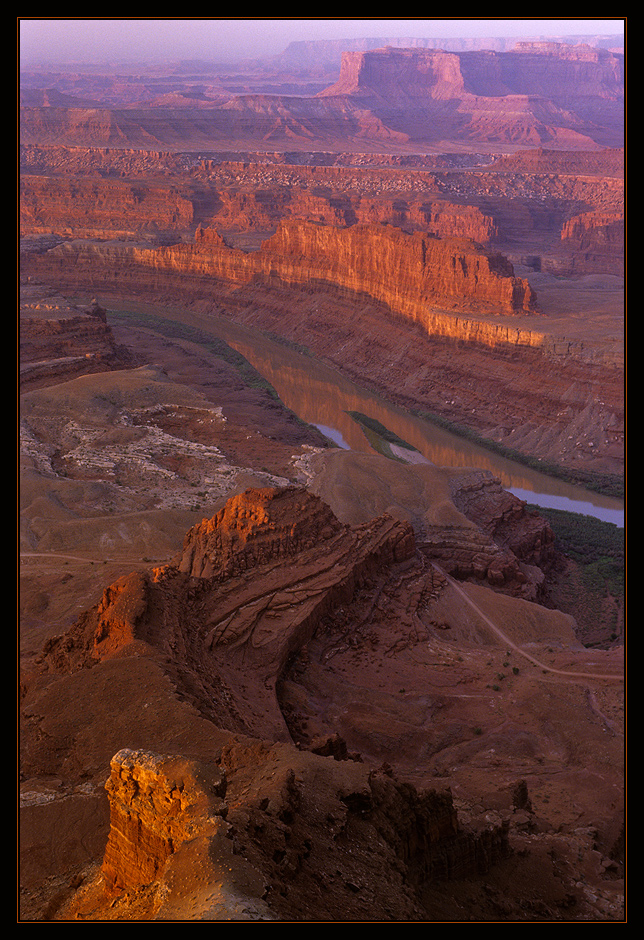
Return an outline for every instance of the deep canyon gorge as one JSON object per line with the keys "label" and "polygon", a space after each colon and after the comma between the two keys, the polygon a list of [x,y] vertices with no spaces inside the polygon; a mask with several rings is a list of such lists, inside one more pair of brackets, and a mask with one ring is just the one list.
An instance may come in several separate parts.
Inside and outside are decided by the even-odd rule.
{"label": "deep canyon gorge", "polygon": [[24,922],[198,921],[285,922],[624,922],[626,918],[624,481],[625,475],[624,317],[625,261],[624,49],[616,36],[438,48],[402,40],[294,43],[280,55],[225,67],[198,60],[127,69],[97,64],[22,68],[20,112],[20,456],[19,921]]}

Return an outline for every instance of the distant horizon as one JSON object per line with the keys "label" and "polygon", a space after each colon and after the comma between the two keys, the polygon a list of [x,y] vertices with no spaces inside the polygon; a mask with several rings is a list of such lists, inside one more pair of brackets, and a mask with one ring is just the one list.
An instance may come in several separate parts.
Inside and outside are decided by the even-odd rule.
{"label": "distant horizon", "polygon": [[625,18],[599,20],[589,19],[396,19],[179,19],[130,19],[22,18],[18,17],[18,39],[21,68],[48,65],[150,64],[187,59],[200,59],[215,63],[229,64],[279,55],[294,41],[337,41],[361,39],[545,39],[570,36],[624,36]]}

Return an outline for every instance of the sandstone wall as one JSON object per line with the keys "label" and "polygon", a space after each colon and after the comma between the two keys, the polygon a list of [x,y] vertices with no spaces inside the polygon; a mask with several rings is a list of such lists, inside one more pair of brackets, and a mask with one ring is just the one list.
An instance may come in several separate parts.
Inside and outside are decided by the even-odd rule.
{"label": "sandstone wall", "polygon": [[339,95],[380,95],[394,99],[409,97],[441,99],[474,96],[536,95],[545,98],[589,99],[594,97],[606,99],[624,96],[624,64],[622,56],[609,51],[582,45],[570,46],[558,43],[520,42],[512,52],[499,53],[486,50],[467,52],[447,52],[442,50],[398,49],[391,47],[366,51],[347,51],[342,54],[340,77],[331,87],[320,93],[318,97],[331,97]]}
{"label": "sandstone wall", "polygon": [[420,233],[408,235],[392,227],[359,225],[343,228],[299,222],[282,223],[276,234],[263,243],[259,251],[247,253],[229,247],[213,229],[198,229],[194,243],[152,249],[120,245],[66,244],[46,253],[24,259],[27,269],[49,278],[64,277],[66,289],[77,284],[95,290],[135,282],[139,288],[146,282],[156,289],[185,293],[187,289],[203,294],[217,282],[229,285],[281,284],[300,288],[349,291],[388,305],[392,311],[417,322],[429,332],[490,344],[503,343],[541,346],[545,340],[540,333],[524,329],[513,322],[494,324],[479,318],[479,314],[494,314],[515,319],[539,312],[536,297],[526,280],[514,276],[511,264],[502,255],[484,251],[469,240],[440,239]]}
{"label": "sandstone wall", "polygon": [[22,178],[20,186],[20,224],[22,234],[52,233],[94,238],[119,237],[133,237],[142,232],[186,231],[192,225],[194,212],[191,200],[182,195],[176,187],[133,183],[121,180],[75,179],[29,175]]}
{"label": "sandstone wall", "polygon": [[568,268],[571,274],[605,273],[623,276],[625,268],[625,221],[623,213],[606,211],[593,211],[578,215],[571,219],[563,226],[561,236],[562,245],[569,254]]}
{"label": "sandstone wall", "polygon": [[95,302],[86,309],[67,305],[59,298],[52,298],[48,301],[33,302],[28,284],[21,287],[21,303],[19,328],[20,380],[21,389],[33,388],[78,375],[127,367],[132,361],[128,351],[117,345],[103,309]]}
{"label": "sandstone wall", "polygon": [[398,230],[384,226],[356,226],[346,229],[302,223],[283,224],[275,235],[265,243],[260,254],[264,266],[268,262],[283,280],[300,282],[320,279],[357,292],[362,292],[402,313],[422,320],[422,310],[426,305],[509,314],[533,313],[537,311],[536,297],[526,280],[514,277],[513,268],[502,255],[484,252],[468,240],[440,239],[419,233],[409,236]]}

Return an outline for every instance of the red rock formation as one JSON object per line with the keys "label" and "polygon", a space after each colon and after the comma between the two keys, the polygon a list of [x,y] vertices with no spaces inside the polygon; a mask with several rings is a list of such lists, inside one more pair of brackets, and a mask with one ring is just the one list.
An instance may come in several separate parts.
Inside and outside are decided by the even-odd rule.
{"label": "red rock formation", "polygon": [[405,173],[361,168],[359,174],[347,167],[301,166],[288,164],[288,155],[274,155],[272,162],[209,162],[205,170],[196,160],[181,162],[170,154],[81,148],[25,146],[21,152],[20,223],[22,235],[53,233],[66,237],[105,238],[176,237],[193,235],[196,218],[225,230],[266,232],[277,227],[282,219],[292,218],[342,225],[358,222],[384,222],[431,232],[442,237],[468,237],[483,244],[495,239],[498,233],[493,218],[479,209],[441,199],[430,173],[408,177]]}
{"label": "red rock formation", "polygon": [[547,522],[536,512],[527,510],[523,501],[502,488],[500,481],[482,470],[452,471],[450,477],[451,491],[455,506],[477,526],[477,530],[463,530],[457,533],[441,530],[437,526],[432,530],[422,548],[427,555],[437,560],[450,573],[462,579],[486,579],[488,583],[508,592],[536,600],[541,596],[545,574],[553,565],[555,558],[555,536]]}
{"label": "red rock formation", "polygon": [[[301,487],[253,490],[232,499],[218,515],[195,526],[188,533],[181,553],[172,564],[147,575],[137,573],[124,577],[107,589],[98,605],[80,618],[69,635],[48,643],[46,657],[52,669],[66,671],[118,657],[148,645],[172,652],[180,686],[197,692],[198,706],[231,729],[284,738],[285,728],[274,695],[275,682],[291,653],[305,642],[330,607],[350,600],[362,579],[372,572],[408,560],[416,550],[412,528],[386,515],[354,530],[339,524],[324,504]],[[245,714],[244,691],[248,676],[262,705],[255,717]]]}
{"label": "red rock formation", "polygon": [[[298,170],[297,177],[301,188],[294,190],[277,186],[273,189],[233,191],[225,189],[217,189],[218,208],[209,219],[209,224],[224,230],[240,231],[251,230],[266,231],[278,227],[283,220],[302,220],[340,226],[362,223],[392,224],[402,228],[420,230],[441,237],[469,238],[482,244],[493,242],[498,236],[498,229],[492,217],[478,208],[459,205],[445,200],[409,193],[401,196],[337,193],[330,189],[324,193],[319,192],[304,172]],[[342,186],[341,177],[335,185]]]}
{"label": "red rock formation", "polygon": [[[594,211],[581,214],[567,221],[562,230],[561,237],[562,245],[571,255],[568,261],[568,271],[572,274],[606,273],[624,276],[625,222],[623,213]],[[565,259],[561,267],[567,266]]]}
{"label": "red rock formation", "polygon": [[[416,551],[410,527],[385,516],[355,527],[338,523],[321,502],[299,487],[246,492],[213,518],[190,529],[181,552],[170,565],[122,578],[68,633],[46,644],[41,671],[25,694],[27,718],[40,714],[43,690],[53,712],[44,724],[27,722],[33,749],[36,737],[50,768],[80,760],[68,740],[95,741],[97,725],[90,715],[68,703],[80,689],[93,690],[104,723],[118,710],[117,734],[131,737],[110,754],[110,821],[103,858],[56,914],[57,920],[361,920],[422,921],[440,911],[459,911],[459,880],[468,879],[468,893],[508,858],[510,827],[531,826],[533,811],[524,787],[518,807],[514,777],[506,794],[493,795],[504,812],[458,816],[450,792],[399,779],[389,764],[358,755],[329,730],[334,723],[331,703],[344,713],[351,698],[359,743],[379,755],[401,748],[409,761],[456,761],[468,753],[482,754],[476,730],[463,732],[466,711],[449,720],[450,705],[488,696],[481,685],[458,690],[451,686],[475,682],[471,656],[492,657],[494,650],[467,640],[467,664],[454,666],[458,646],[440,640],[442,630],[473,629],[458,604],[446,623],[432,619],[449,610],[449,582]],[[543,748],[522,728],[504,742],[496,715],[484,748],[500,749],[504,762],[517,746],[522,761]],[[566,629],[557,613],[505,598],[537,630]],[[527,891],[507,882],[507,870],[498,874],[512,911],[542,886]],[[465,495],[472,512],[491,522],[494,495],[476,508],[473,484]],[[168,729],[152,715],[157,706],[179,732],[165,751]],[[345,643],[348,651],[335,675],[328,661],[332,650]],[[324,701],[314,708],[310,700],[322,668]],[[520,857],[523,875],[540,869],[529,851]],[[362,668],[366,648],[372,684],[365,695]],[[550,907],[558,907],[564,880],[558,873]],[[499,771],[505,780],[514,756]],[[403,681],[418,688],[408,698]],[[466,910],[481,907],[477,896]]]}
{"label": "red rock formation", "polygon": [[110,802],[110,832],[102,864],[102,873],[108,892],[135,890],[156,880],[162,873],[167,859],[179,850],[183,843],[205,835],[214,836],[225,808],[221,799],[225,793],[225,777],[216,767],[206,768],[193,761],[179,758],[160,758],[148,752],[125,749],[114,756],[106,788]]}
{"label": "red rock formation", "polygon": [[570,46],[557,43],[541,43],[519,42],[512,52],[500,53],[487,50],[459,53],[431,50],[385,48],[371,51],[345,52],[342,57],[341,72],[337,82],[317,97],[328,97],[337,95],[376,96],[396,100],[415,98],[439,100],[453,98],[522,95],[573,99],[598,97],[606,99],[622,97],[624,92],[623,57],[608,51],[587,46]]}
{"label": "red rock formation", "polygon": [[543,173],[590,176],[594,175],[602,177],[623,178],[625,156],[623,148],[610,148],[599,151],[578,152],[550,150],[540,147],[535,149],[497,156],[493,164],[496,168],[519,173],[539,174]]}
{"label": "red rock formation", "polygon": [[[386,48],[369,52],[344,52],[339,80],[317,96],[369,108],[372,122],[363,124],[363,134],[382,137],[388,134],[403,139],[442,138],[503,141],[539,146],[544,140],[563,141],[582,150],[594,141],[620,143],[624,89],[623,57],[586,46],[566,46],[555,43],[521,43],[514,52],[502,53],[487,51],[460,53],[429,50]],[[604,117],[604,128],[597,128],[596,120],[598,110]]]}
{"label": "red rock formation", "polygon": [[20,224],[22,234],[53,233],[87,238],[132,237],[146,232],[151,234],[184,231],[191,226],[193,218],[193,203],[177,191],[176,187],[147,184],[142,185],[122,180],[83,179],[78,177],[72,180],[50,176],[27,175],[22,178],[20,186]]}
{"label": "red rock formation", "polygon": [[[422,896],[427,884],[480,873],[508,855],[508,826],[498,822],[480,829],[459,826],[450,793],[416,789],[385,770],[375,771],[347,753],[341,742],[315,741],[300,751],[291,745],[275,684],[328,616],[339,616],[347,606],[368,610],[396,596],[396,614],[410,623],[400,624],[389,611],[391,637],[408,629],[435,578],[416,553],[411,527],[385,516],[354,528],[339,523],[324,503],[300,487],[251,491],[232,498],[218,515],[188,531],[183,549],[171,565],[122,578],[106,590],[100,603],[81,617],[69,633],[48,643],[43,654],[50,674],[69,675],[98,665],[124,666],[138,656],[159,661],[181,698],[188,698],[215,727],[235,734],[221,751],[218,765],[126,747],[113,756],[107,788],[110,805],[110,828],[99,876],[68,903],[66,915],[89,920],[118,899],[140,896],[133,916],[204,919],[243,903],[245,920],[298,913],[300,904],[318,914],[317,897],[302,866],[305,847],[315,841],[314,869],[338,868],[345,832],[350,832],[355,851],[350,877],[367,886],[366,872],[376,863],[378,883],[396,882],[402,870],[407,889],[396,888],[387,903],[415,918],[422,916]],[[288,892],[269,893],[268,886],[292,885]],[[362,859],[363,848],[377,835],[377,842]],[[347,890],[346,910],[351,912],[353,891]],[[427,579],[426,589],[418,589],[417,578]],[[413,598],[409,596],[408,579],[414,582]]]}
{"label": "red rock formation", "polygon": [[95,302],[87,308],[74,307],[61,298],[46,292],[38,285],[23,284],[21,288],[20,329],[20,384],[22,389],[33,388],[79,375],[127,367],[133,362],[129,351],[118,346],[106,319],[106,311]]}
{"label": "red rock formation", "polygon": [[340,75],[337,82],[319,94],[321,98],[349,95],[361,97],[384,97],[393,101],[411,98],[434,99],[457,98],[465,92],[463,77],[461,73],[459,54],[432,50],[397,49],[387,47],[383,49],[364,52],[349,51],[342,54]]}
{"label": "red rock formation", "polygon": [[515,314],[536,312],[536,297],[526,280],[515,277],[511,264],[502,255],[484,251],[468,240],[440,239],[418,233],[408,236],[394,228],[379,226],[355,226],[345,229],[299,223],[283,224],[276,234],[263,245],[261,254],[269,261],[270,269],[286,282],[326,281],[386,303],[394,310],[422,321],[424,309],[431,306]]}
{"label": "red rock formation", "polygon": [[351,149],[357,142],[376,141],[394,149],[413,141],[423,146],[447,140],[539,146],[544,140],[567,144],[573,149],[594,149],[595,145],[621,146],[623,142],[623,56],[585,46],[529,44],[509,53],[480,52],[464,53],[393,48],[344,54],[339,81],[313,98],[303,96],[245,95],[212,99],[194,107],[174,106],[172,101],[144,108],[28,107],[21,112],[21,140],[28,144],[59,143],[81,146],[168,149],[180,140],[198,148],[238,149],[272,141],[274,148],[311,149],[313,140],[330,149]]}
{"label": "red rock formation", "polygon": [[291,491],[263,490],[250,490],[231,498],[217,515],[196,525],[187,533],[179,568],[195,577],[228,577],[239,574],[264,563],[282,558],[287,559],[341,534],[343,528],[326,505],[305,491],[300,491],[298,499],[294,502]]}
{"label": "red rock formation", "polygon": [[[222,750],[219,765],[126,747],[113,756],[106,788],[110,803],[110,831],[99,875],[68,900],[58,919],[79,920],[113,919],[112,911],[131,920],[223,921],[329,920],[328,899],[320,887],[333,872],[344,875],[334,890],[334,918],[360,919],[368,902],[370,917],[424,920],[422,899],[426,885],[485,872],[508,856],[508,826],[497,823],[478,830],[459,826],[451,795],[431,790],[420,791],[383,770],[375,772],[358,762],[330,760],[289,747],[272,748],[257,742],[231,743]],[[352,850],[348,854],[342,843],[349,837]]]}
{"label": "red rock formation", "polygon": [[514,276],[512,265],[501,254],[487,251],[467,239],[441,239],[419,233],[408,235],[393,227],[362,225],[340,228],[301,222],[284,222],[275,235],[265,241],[259,251],[247,253],[227,247],[222,237],[212,230],[197,228],[194,243],[155,249],[71,245],[25,261],[25,267],[57,280],[55,272],[59,264],[68,282],[110,286],[134,276],[140,285],[141,279],[162,275],[169,286],[179,277],[199,291],[199,282],[204,290],[209,279],[232,284],[273,283],[276,279],[285,284],[309,288],[318,282],[327,288],[362,293],[433,330],[433,308],[511,315],[538,313],[536,296],[526,280]]}

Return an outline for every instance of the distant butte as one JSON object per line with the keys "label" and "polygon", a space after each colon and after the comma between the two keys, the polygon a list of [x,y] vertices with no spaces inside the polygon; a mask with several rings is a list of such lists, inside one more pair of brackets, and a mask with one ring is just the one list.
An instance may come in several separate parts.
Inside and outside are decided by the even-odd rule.
{"label": "distant butte", "polygon": [[202,100],[187,98],[174,107],[162,98],[154,103],[130,102],[124,107],[102,104],[99,110],[81,102],[79,106],[39,107],[32,95],[21,114],[21,142],[82,146],[137,146],[175,149],[179,139],[182,147],[217,149],[242,146],[311,149],[313,143],[325,149],[369,149],[385,145],[395,149],[445,147],[447,141],[490,149],[548,145],[577,151],[622,145],[624,129],[624,55],[583,45],[567,46],[554,43],[521,43],[511,52],[448,52],[437,50],[388,48],[344,53],[338,80],[315,96],[291,96],[275,94],[225,94]]}

